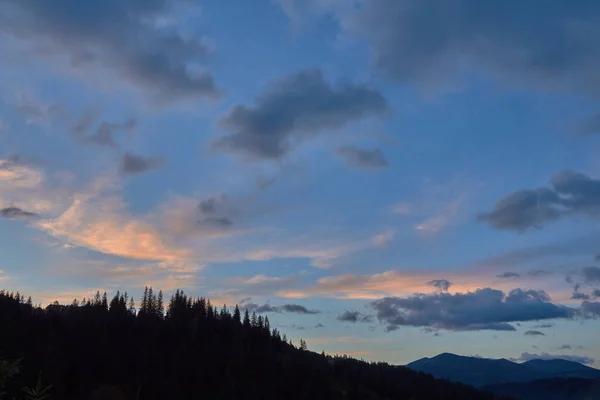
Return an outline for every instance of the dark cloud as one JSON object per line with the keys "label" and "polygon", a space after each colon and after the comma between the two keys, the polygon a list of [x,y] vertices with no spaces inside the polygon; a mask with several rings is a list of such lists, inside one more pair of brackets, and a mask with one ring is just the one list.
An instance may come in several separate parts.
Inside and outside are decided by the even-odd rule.
{"label": "dark cloud", "polygon": [[357,323],[358,322],[371,322],[373,318],[371,317],[373,316],[366,315],[357,311],[347,311],[337,317],[337,320],[345,322]]}
{"label": "dark cloud", "polygon": [[578,284],[577,283],[574,287],[574,289],[572,294],[571,299],[580,300],[589,300],[590,296],[586,294],[579,292],[580,285]]}
{"label": "dark cloud", "polygon": [[325,328],[325,325],[321,324],[323,323],[319,323],[315,325],[314,328]]}
{"label": "dark cloud", "polygon": [[583,301],[581,305],[580,312],[581,315],[585,318],[596,318],[600,317],[600,302],[597,302]]}
{"label": "dark cloud", "polygon": [[73,0],[55,0],[33,1],[5,0],[0,22],[0,32],[11,34],[20,39],[28,40],[36,44],[40,56],[62,54],[69,57],[73,68],[85,69],[90,66],[98,66],[112,70],[119,78],[155,93],[161,101],[198,97],[215,97],[218,93],[213,78],[209,73],[200,71],[198,65],[206,61],[211,49],[202,39],[183,34],[174,27],[160,27],[159,21],[168,19],[172,14],[174,6],[192,6],[192,2],[182,2],[166,0],[107,0],[100,2]]}
{"label": "dark cloud", "polygon": [[198,205],[198,209],[204,214],[213,214],[217,212],[217,206],[222,203],[225,199],[225,198],[226,197],[223,196],[219,197],[211,197],[205,200],[200,201]]}
{"label": "dark cloud", "polygon": [[361,84],[347,83],[333,85],[326,81],[320,69],[309,69],[292,73],[274,82],[258,97],[253,105],[236,105],[224,116],[220,119],[220,124],[232,133],[216,141],[213,147],[239,152],[257,159],[276,159],[282,157],[300,142],[325,130],[333,130],[338,129],[351,122],[381,114],[388,109],[387,102],[380,92]]}
{"label": "dark cloud", "polygon": [[509,360],[522,362],[539,359],[544,360],[562,359],[563,360],[571,361],[583,364],[593,364],[595,361],[595,359],[585,356],[570,355],[558,354],[550,354],[545,352],[538,354],[533,354],[525,352],[518,358],[512,358]]}
{"label": "dark cloud", "polygon": [[86,134],[91,130],[95,123],[96,116],[93,114],[86,114],[71,127],[71,132],[76,140],[83,144],[103,146],[116,147],[115,133],[132,132],[137,125],[137,119],[132,119],[128,120],[123,123],[117,123],[102,121],[91,134]]}
{"label": "dark cloud", "polygon": [[520,275],[519,273],[511,272],[505,272],[496,276],[499,278],[505,278],[520,277]]}
{"label": "dark cloud", "polygon": [[387,161],[381,150],[377,149],[361,149],[354,146],[345,146],[338,148],[337,153],[344,158],[346,162],[349,166],[366,169],[376,169],[385,168],[389,166]]}
{"label": "dark cloud", "polygon": [[210,225],[220,227],[228,227],[232,225],[233,225],[233,221],[229,218],[225,217],[206,217],[199,221],[199,223],[206,225]]}
{"label": "dark cloud", "polygon": [[550,183],[553,188],[543,188],[522,190],[509,195],[496,204],[492,212],[478,214],[478,220],[489,223],[493,228],[500,230],[510,230],[521,232],[531,228],[540,228],[546,223],[568,216],[581,216],[596,217],[600,216],[600,180],[593,179],[581,173],[566,170],[556,173],[552,178]]}
{"label": "dark cloud", "polygon": [[534,328],[549,328],[554,327],[554,324],[552,323],[542,323],[534,326]]}
{"label": "dark cloud", "polygon": [[445,279],[439,279],[437,280],[432,280],[428,282],[427,281],[427,285],[434,287],[439,290],[446,293],[451,286],[453,284],[449,281]]}
{"label": "dark cloud", "polygon": [[551,274],[553,272],[549,271],[540,269],[535,269],[527,272],[528,277],[529,276],[536,277],[540,276],[547,275]]}
{"label": "dark cloud", "polygon": [[600,288],[595,288],[594,290],[593,288],[592,295],[593,297],[598,298],[600,297]]}
{"label": "dark cloud", "polygon": [[563,345],[558,349],[563,350],[571,350],[572,348],[572,346],[568,345]]}
{"label": "dark cloud", "polygon": [[4,160],[0,163],[0,170],[11,170],[13,167],[24,164],[23,160],[21,156],[16,154],[14,154],[9,156]]}
{"label": "dark cloud", "polygon": [[12,219],[27,218],[36,217],[38,214],[31,212],[29,212],[17,207],[11,206],[12,207],[8,207],[0,209],[0,216],[4,218]]}
{"label": "dark cloud", "polygon": [[600,283],[600,267],[590,266],[589,267],[585,267],[581,269],[581,273],[585,283],[591,284],[592,283]]}
{"label": "dark cloud", "polygon": [[360,3],[355,12],[340,13],[341,24],[347,33],[363,37],[371,44],[376,67],[399,83],[439,84],[461,72],[477,69],[487,71],[490,75],[503,77],[511,81],[545,87],[577,90],[599,94],[600,82],[595,72],[600,68],[600,50],[597,45],[600,35],[596,27],[600,12],[600,6],[595,1],[579,1],[576,5],[557,0],[551,0],[543,4],[513,0],[498,1],[462,0],[458,2],[409,0],[371,0]]}
{"label": "dark cloud", "polygon": [[406,298],[388,297],[370,303],[377,312],[377,318],[391,330],[396,329],[400,326],[411,326],[428,327],[451,330],[516,330],[509,322],[540,320],[571,317],[575,311],[563,306],[551,303],[548,295],[542,291],[514,289],[506,295],[501,291],[488,288],[483,288],[473,292],[452,294],[441,292],[430,294],[418,294]]}
{"label": "dark cloud", "polygon": [[255,312],[260,314],[265,313],[269,313],[273,312],[277,313],[288,312],[286,313],[309,314],[317,314],[321,312],[317,310],[311,310],[301,305],[295,304],[287,304],[279,306],[274,306],[270,304],[266,304],[260,305],[253,303],[248,303],[243,306],[247,308],[249,312]]}
{"label": "dark cloud", "polygon": [[545,336],[545,334],[543,332],[535,330],[529,330],[524,333],[524,335],[529,336]]}
{"label": "dark cloud", "polygon": [[139,174],[153,170],[162,168],[165,164],[164,159],[155,157],[148,157],[138,156],[128,152],[127,151],[122,158],[120,166],[120,170],[121,174],[126,175],[130,175]]}
{"label": "dark cloud", "polygon": [[[47,103],[35,98],[34,98],[23,92],[18,92],[16,98],[18,110],[27,117],[27,124],[45,125],[50,123],[65,110],[57,103]],[[0,26],[0,33],[2,28]]]}
{"label": "dark cloud", "polygon": [[217,197],[213,197],[200,201],[197,207],[201,217],[198,219],[198,223],[202,225],[210,225],[210,226],[226,228],[233,225],[233,216],[236,212],[232,208],[227,206],[227,198],[224,194]]}

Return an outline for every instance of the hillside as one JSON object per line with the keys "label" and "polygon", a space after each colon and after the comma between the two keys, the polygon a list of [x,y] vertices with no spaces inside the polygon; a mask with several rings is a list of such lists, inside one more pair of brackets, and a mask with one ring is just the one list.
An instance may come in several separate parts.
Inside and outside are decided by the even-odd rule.
{"label": "hillside", "polygon": [[472,385],[477,387],[507,383],[530,382],[536,380],[543,380],[555,378],[600,378],[600,370],[594,369],[575,362],[563,360],[533,360],[520,364],[504,359],[490,359],[461,356],[448,353],[444,353],[434,357],[421,359],[408,364],[407,367],[414,370],[430,374],[438,378]]}
{"label": "hillside", "polygon": [[515,396],[523,400],[591,400],[600,399],[600,379],[593,379],[571,378],[566,379],[556,378],[544,380],[538,380],[530,382],[520,383],[509,383],[497,385],[486,386],[485,389],[499,394]]}
{"label": "hillside", "polygon": [[0,361],[20,361],[21,370],[8,381],[2,377],[0,391],[6,391],[9,398],[21,398],[23,386],[33,386],[40,376],[42,386],[51,385],[48,400],[92,399],[96,400],[231,399],[408,399],[416,400],[449,399],[492,400],[497,397],[464,385],[435,379],[428,375],[382,363],[369,363],[346,357],[332,357],[308,351],[304,342],[297,347],[288,342],[283,334],[271,328],[267,317],[244,314],[236,307],[232,313],[227,307],[215,308],[204,298],[191,299],[178,290],[164,311],[162,293],[155,294],[151,288],[146,290],[138,310],[126,294],[116,294],[112,300],[100,295],[68,306],[53,304],[44,309],[35,306],[18,294],[0,293]]}

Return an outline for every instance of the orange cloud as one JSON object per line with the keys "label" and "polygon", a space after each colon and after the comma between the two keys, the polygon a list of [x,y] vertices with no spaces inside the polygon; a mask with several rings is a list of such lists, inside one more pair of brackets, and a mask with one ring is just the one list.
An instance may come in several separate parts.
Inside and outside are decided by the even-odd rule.
{"label": "orange cloud", "polygon": [[[452,293],[461,293],[473,291],[479,288],[490,287],[506,291],[519,287],[534,289],[554,289],[553,281],[545,280],[541,281],[530,278],[517,282],[496,277],[489,269],[462,269],[464,270],[444,271],[392,270],[370,275],[352,274],[322,277],[312,286],[300,289],[287,289],[281,290],[275,294],[282,297],[301,298],[315,296],[345,299],[363,299],[368,300],[377,299],[388,296],[406,296],[415,293],[426,293],[435,290],[428,282],[439,279],[448,279],[452,284],[448,291]],[[563,301],[568,299],[566,292],[562,291],[549,292],[555,301]],[[551,278],[557,281],[562,281],[562,277],[558,276]]]}
{"label": "orange cloud", "polygon": [[99,180],[90,187],[89,191],[75,194],[69,207],[56,218],[48,219],[38,222],[37,226],[51,235],[58,238],[66,240],[69,244],[88,248],[103,253],[131,259],[163,261],[173,261],[184,260],[190,256],[190,252],[168,244],[152,224],[128,215],[125,204],[115,195],[104,195],[104,191],[111,188],[110,181]]}

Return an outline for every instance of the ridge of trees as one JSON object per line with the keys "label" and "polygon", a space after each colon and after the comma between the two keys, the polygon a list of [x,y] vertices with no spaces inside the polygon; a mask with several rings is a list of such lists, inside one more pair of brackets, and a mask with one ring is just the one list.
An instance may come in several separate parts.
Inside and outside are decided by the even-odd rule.
{"label": "ridge of trees", "polygon": [[208,298],[190,298],[182,291],[177,289],[165,307],[162,293],[146,287],[138,309],[134,300],[125,293],[117,292],[110,301],[105,293],[67,305],[54,302],[44,309],[18,293],[0,292],[0,361],[21,360],[21,372],[5,383],[3,390],[7,399],[22,398],[22,388],[36,382],[48,400],[73,399],[107,400],[210,399],[355,399],[449,399],[493,400],[499,398],[462,384],[438,380],[429,375],[379,362],[370,363],[345,356],[330,356],[311,352],[303,339],[297,348],[277,328],[271,327],[268,317],[235,308],[213,306]]}

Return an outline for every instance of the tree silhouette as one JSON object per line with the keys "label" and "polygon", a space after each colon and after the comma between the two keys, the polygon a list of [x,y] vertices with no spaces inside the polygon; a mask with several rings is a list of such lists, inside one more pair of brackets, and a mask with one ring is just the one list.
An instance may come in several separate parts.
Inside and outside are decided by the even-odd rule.
{"label": "tree silhouette", "polygon": [[134,300],[125,293],[116,292],[106,307],[100,291],[92,298],[66,306],[54,303],[44,309],[34,306],[21,295],[0,291],[0,393],[0,398],[36,400],[107,399],[119,400],[208,399],[259,399],[263,400],[330,399],[336,400],[371,399],[458,399],[493,400],[492,395],[464,385],[436,380],[431,376],[383,363],[369,363],[346,357],[333,357],[311,352],[305,340],[301,338],[298,350],[275,328],[271,329],[268,317],[245,311],[242,319],[239,307],[235,307],[232,315],[226,306],[217,311],[206,298],[191,298],[178,289],[171,297],[165,313],[161,312],[162,294],[146,286],[137,314]]}

